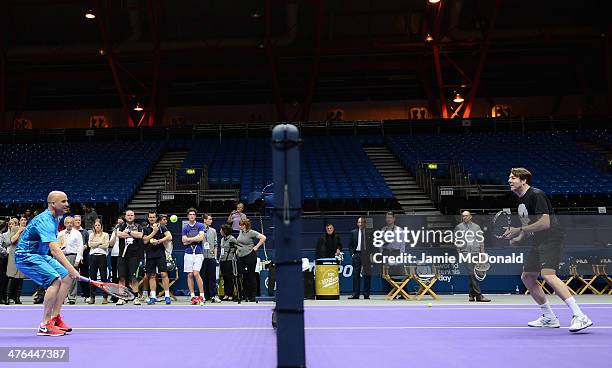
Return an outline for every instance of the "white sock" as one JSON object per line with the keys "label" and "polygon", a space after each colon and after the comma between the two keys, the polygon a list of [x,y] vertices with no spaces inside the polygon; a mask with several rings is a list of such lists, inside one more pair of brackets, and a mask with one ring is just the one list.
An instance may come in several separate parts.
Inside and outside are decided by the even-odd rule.
{"label": "white sock", "polygon": [[543,304],[539,305],[542,310],[544,316],[548,318],[556,318],[556,316],[552,310],[550,305],[548,301]]}
{"label": "white sock", "polygon": [[165,297],[169,297],[170,295],[169,291],[165,291],[164,293]]}
{"label": "white sock", "polygon": [[570,297],[564,301],[571,310],[574,316],[580,316],[584,315],[579,306],[578,306],[574,297]]}
{"label": "white sock", "polygon": [[194,298],[195,297],[195,293],[193,292],[191,292],[191,297]]}
{"label": "white sock", "polygon": [[204,293],[200,292],[199,295],[200,297],[204,298]]}
{"label": "white sock", "polygon": [[155,291],[150,291],[150,298],[156,298],[156,294]]}

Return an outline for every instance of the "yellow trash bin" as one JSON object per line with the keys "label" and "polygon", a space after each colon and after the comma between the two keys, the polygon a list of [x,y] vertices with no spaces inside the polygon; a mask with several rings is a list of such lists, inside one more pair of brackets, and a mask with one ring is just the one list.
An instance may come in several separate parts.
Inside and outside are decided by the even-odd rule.
{"label": "yellow trash bin", "polygon": [[315,281],[316,285],[315,289],[316,295],[316,299],[323,300],[330,300],[339,299],[340,295],[339,274],[339,261],[335,258],[322,258],[315,261]]}

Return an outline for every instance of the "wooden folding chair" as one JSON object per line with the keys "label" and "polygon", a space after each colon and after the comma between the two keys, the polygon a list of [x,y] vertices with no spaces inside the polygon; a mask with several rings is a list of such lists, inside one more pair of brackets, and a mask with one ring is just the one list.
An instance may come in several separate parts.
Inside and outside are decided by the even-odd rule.
{"label": "wooden folding chair", "polygon": [[[168,286],[170,297],[175,301],[177,301],[177,299],[175,295],[174,295],[172,291],[172,287],[179,279],[180,272],[178,267],[175,267],[173,271],[168,272],[169,284],[169,288]],[[162,289],[163,291],[162,279],[160,275],[157,275],[156,280],[158,287]],[[171,274],[174,273],[174,275]]]}
{"label": "wooden folding chair", "polygon": [[434,284],[438,281],[440,276],[437,269],[436,265],[431,265],[429,266],[418,266],[414,268],[413,273],[414,271],[413,277],[419,287],[416,293],[417,295],[416,299],[421,300],[425,295],[429,295],[435,300],[439,300],[439,296],[434,292],[432,288]]}
{"label": "wooden folding chair", "polygon": [[598,265],[594,265],[595,269],[595,273],[600,277],[601,277],[606,284],[600,291],[600,295],[604,295],[607,291],[608,295],[612,295],[612,278],[607,272],[607,265],[605,264],[600,264]]}
{"label": "wooden folding chair", "polygon": [[575,276],[575,279],[580,282],[581,286],[576,293],[581,296],[585,291],[590,290],[593,294],[597,295],[601,295],[601,292],[594,287],[594,282],[601,276],[596,273],[596,265],[592,265],[593,272],[590,278],[585,275],[581,275],[577,270],[576,266],[574,265],[570,267],[573,268],[572,272]]}
{"label": "wooden folding chair", "polygon": [[[554,294],[554,290],[548,289],[547,285],[545,281],[546,280],[540,279],[538,278],[536,281],[542,288],[545,294],[551,295]],[[527,291],[526,289],[525,294],[526,295],[530,294],[528,289]]]}
{"label": "wooden folding chair", "polygon": [[397,296],[401,294],[404,299],[409,300],[411,299],[409,295],[405,289],[410,280],[414,277],[410,274],[399,276],[393,276],[389,275],[389,271],[388,266],[383,266],[383,271],[382,276],[385,281],[391,286],[391,290],[389,292],[386,296],[386,300],[394,300]]}
{"label": "wooden folding chair", "polygon": [[[179,279],[180,272],[177,266],[173,271],[168,272],[169,284],[169,290],[170,296],[174,301],[178,301],[176,297],[172,291],[172,287]],[[139,290],[139,296],[142,296],[149,288],[149,284],[147,283],[148,279],[144,277],[139,280],[138,286]],[[162,280],[161,276],[158,274],[156,278],[157,289],[163,289]]]}

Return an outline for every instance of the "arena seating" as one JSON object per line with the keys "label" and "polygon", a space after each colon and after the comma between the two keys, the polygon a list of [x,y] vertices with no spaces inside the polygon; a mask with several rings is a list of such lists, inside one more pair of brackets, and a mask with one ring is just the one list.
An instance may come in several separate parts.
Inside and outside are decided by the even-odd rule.
{"label": "arena seating", "polygon": [[163,148],[163,144],[154,142],[136,143],[132,142],[118,143],[71,143],[59,145],[55,144],[26,144],[0,145],[0,169],[3,174],[0,183],[0,202],[7,206],[13,204],[25,204],[44,205],[49,189],[62,190],[70,194],[70,202],[115,203],[122,207],[144,179],[153,164],[158,160]]}
{"label": "arena seating", "polygon": [[[389,145],[407,167],[414,168],[417,161],[438,161],[452,160],[461,164],[469,174],[470,182],[485,184],[506,184],[509,168],[527,166],[534,175],[534,185],[553,195],[558,194],[583,194],[612,193],[612,173],[605,171],[598,163],[602,161],[599,154],[579,144],[575,132],[531,132],[525,133],[505,132],[488,133],[453,134],[435,134],[401,135],[388,138]],[[598,140],[611,141],[608,135],[598,134]]]}
{"label": "arena seating", "polygon": [[[308,199],[346,199],[350,198],[385,199],[393,198],[393,195],[376,169],[370,161],[361,147],[365,144],[382,143],[382,137],[358,136],[334,137],[305,137],[302,149],[301,169],[303,198]],[[206,165],[209,171],[209,185],[214,186],[239,186],[242,200],[246,201],[250,192],[260,190],[266,185],[272,182],[272,157],[270,140],[266,138],[235,139],[230,137],[219,144],[217,140],[201,140],[193,141],[188,145],[189,153],[182,166],[186,167]],[[173,143],[174,147],[181,146]]]}

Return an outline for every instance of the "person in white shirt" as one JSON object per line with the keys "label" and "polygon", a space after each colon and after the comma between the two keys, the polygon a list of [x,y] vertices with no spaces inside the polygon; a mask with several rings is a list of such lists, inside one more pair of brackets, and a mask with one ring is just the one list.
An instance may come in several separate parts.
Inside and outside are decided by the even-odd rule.
{"label": "person in white shirt", "polygon": [[[118,267],[117,265],[120,254],[119,249],[119,237],[117,236],[118,228],[124,224],[124,221],[122,217],[119,217],[115,226],[110,236],[109,247],[111,250],[110,254],[111,256],[111,279],[113,283],[118,283],[119,281]],[[111,297],[111,302],[115,303],[119,300],[115,297]]]}
{"label": "person in white shirt", "polygon": [[[109,244],[109,235],[103,231],[102,224],[100,219],[95,219],[93,227],[93,231],[90,235],[89,239],[90,255],[90,267],[89,274],[92,279],[96,279],[99,272],[101,282],[107,282],[107,256]],[[95,304],[95,295],[97,287],[90,285],[90,296],[87,300],[88,304]],[[102,304],[108,304],[107,294],[103,292],[103,299]]]}
{"label": "person in white shirt", "polygon": [[[82,260],[84,247],[82,234],[73,228],[74,221],[73,217],[66,217],[64,220],[65,229],[58,234],[58,239],[63,253],[71,264],[77,269]],[[68,304],[76,304],[77,288],[77,280],[73,279],[68,294]]]}

